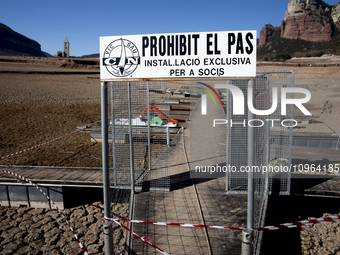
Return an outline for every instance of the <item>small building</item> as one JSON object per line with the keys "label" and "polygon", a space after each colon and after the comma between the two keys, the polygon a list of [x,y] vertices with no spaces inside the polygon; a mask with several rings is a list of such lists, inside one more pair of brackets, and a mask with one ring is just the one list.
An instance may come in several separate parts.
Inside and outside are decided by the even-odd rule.
{"label": "small building", "polygon": [[69,53],[69,44],[70,44],[67,37],[66,38],[64,42],[64,51],[58,51],[56,55],[54,55],[54,57],[67,58],[70,56]]}

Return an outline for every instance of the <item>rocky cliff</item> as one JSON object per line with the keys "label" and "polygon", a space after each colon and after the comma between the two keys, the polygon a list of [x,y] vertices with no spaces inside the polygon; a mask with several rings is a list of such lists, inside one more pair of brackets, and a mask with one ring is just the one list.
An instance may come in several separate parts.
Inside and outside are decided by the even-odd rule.
{"label": "rocky cliff", "polygon": [[[281,23],[281,38],[294,39],[301,39],[306,41],[317,42],[330,41],[336,30],[340,30],[340,1],[337,5],[331,6],[320,0],[289,0],[287,9],[285,14],[284,19]],[[266,25],[262,30],[260,34],[260,46],[264,45],[270,38],[273,33],[273,27]]]}
{"label": "rocky cliff", "polygon": [[288,4],[288,8],[285,15],[284,19],[281,24],[281,37],[291,39],[299,39],[316,42],[327,41],[331,40],[335,28],[334,25],[338,21],[340,12],[339,4],[332,7],[327,4],[321,0],[289,0]]}
{"label": "rocky cliff", "polygon": [[331,15],[332,17],[332,19],[339,31],[340,29],[340,1],[339,3],[333,6]]}
{"label": "rocky cliff", "polygon": [[19,56],[34,56],[41,57],[47,55],[41,51],[41,47],[39,43],[20,34],[14,31],[10,28],[4,24],[0,23],[0,55]]}
{"label": "rocky cliff", "polygon": [[269,24],[266,24],[262,29],[260,33],[259,47],[260,47],[266,43],[274,34],[277,30],[280,30],[280,27],[275,27]]}

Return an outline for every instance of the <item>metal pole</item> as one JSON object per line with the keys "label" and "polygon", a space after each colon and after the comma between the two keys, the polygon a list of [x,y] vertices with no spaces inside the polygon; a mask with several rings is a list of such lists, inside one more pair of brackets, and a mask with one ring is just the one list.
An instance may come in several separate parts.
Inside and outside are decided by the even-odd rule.
{"label": "metal pole", "polygon": [[171,128],[167,127],[167,146],[170,146],[170,129]]}
{"label": "metal pole", "polygon": [[[103,178],[103,187],[104,209],[104,217],[110,218],[111,214],[110,205],[110,188],[109,169],[108,132],[108,112],[107,105],[108,107],[107,92],[107,83],[102,81],[101,86],[101,120],[102,142],[102,156]],[[113,235],[112,222],[104,220],[103,229],[104,236],[105,254],[107,255],[113,255]]]}
{"label": "metal pole", "polygon": [[[250,169],[248,173],[248,186],[247,217],[247,229],[242,230],[242,255],[251,255],[253,252],[253,235],[252,231],[253,227],[253,221],[254,207],[253,209],[254,201],[254,178],[252,170],[252,166],[254,166],[255,160],[255,135],[254,128],[248,125],[248,165]],[[255,84],[254,80],[248,80],[248,88],[252,88],[252,93],[253,101],[254,103],[254,98]],[[254,119],[254,115],[248,108],[248,120]],[[249,92],[251,90],[248,90],[248,94]]]}
{"label": "metal pole", "polygon": [[132,125],[131,98],[131,89],[130,82],[128,82],[128,106],[129,124],[129,136],[130,154],[130,165],[131,183],[131,193],[133,194],[135,193],[134,176],[134,159],[133,144]]}
{"label": "metal pole", "polygon": [[[266,154],[265,163],[269,170],[270,162],[270,138],[271,134],[270,129],[269,122],[267,122],[266,125],[265,137],[266,141],[266,147],[265,145]],[[270,177],[268,171],[264,174],[263,172],[262,174],[265,179],[265,185],[266,195],[268,192],[270,188],[271,190],[271,186],[269,189],[269,185],[271,185],[271,181],[268,179],[272,177]],[[270,88],[269,81],[267,78],[266,84],[267,96],[266,109],[269,109],[270,105],[269,106],[270,102],[271,91]],[[268,115],[267,117],[269,117]]]}
{"label": "metal pole", "polygon": [[242,232],[242,247],[241,254],[244,255],[248,255],[253,254],[253,246],[252,242],[253,238],[253,234],[252,230],[248,229],[244,229]]}
{"label": "metal pole", "polygon": [[[226,134],[227,132],[226,141],[226,165],[229,166],[229,162],[230,156],[229,152],[230,150],[230,144],[231,130],[229,125],[226,125]],[[229,90],[227,88],[226,93],[227,93],[226,110],[226,118],[228,122],[229,123],[230,123],[231,115],[231,94]],[[229,178],[230,174],[227,170],[226,175],[226,190],[228,193],[229,189]],[[229,80],[228,79],[227,84],[229,84]]]}
{"label": "metal pole", "polygon": [[[247,224],[247,228],[252,229],[253,227],[253,211],[254,197],[254,179],[253,172],[249,170],[248,177],[248,205]],[[255,165],[255,130],[252,126],[248,126],[248,166],[251,167]],[[253,101],[254,103],[255,84],[254,80],[249,80],[248,83],[248,88],[251,87],[253,92],[252,97],[253,97]],[[254,115],[248,108],[248,120],[254,119]]]}
{"label": "metal pole", "polygon": [[[291,166],[292,162],[292,155],[293,137],[293,124],[291,120],[289,139],[289,162],[288,166]],[[291,174],[289,171],[287,178],[288,181],[287,186],[287,190],[288,194],[290,194],[291,182]],[[292,72],[291,77],[291,87],[294,87],[295,85],[295,74],[296,73]],[[293,119],[294,117],[294,106],[295,105],[291,104],[290,113],[290,119]],[[294,99],[294,93],[291,93],[291,99]]]}
{"label": "metal pole", "polygon": [[113,87],[114,83],[112,82],[110,82],[111,94],[111,121],[112,125],[111,129],[112,135],[112,158],[113,166],[114,184],[115,189],[117,185],[117,177],[116,168],[115,151],[115,126],[114,109],[114,98]]}
{"label": "metal pole", "polygon": [[149,170],[151,170],[151,141],[150,124],[150,100],[149,81],[147,81],[147,111],[148,127],[148,162]]}

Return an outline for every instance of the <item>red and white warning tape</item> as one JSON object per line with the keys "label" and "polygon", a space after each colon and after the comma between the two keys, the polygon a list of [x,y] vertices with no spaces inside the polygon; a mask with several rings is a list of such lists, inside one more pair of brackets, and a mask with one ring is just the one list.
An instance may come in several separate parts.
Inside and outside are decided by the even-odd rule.
{"label": "red and white warning tape", "polygon": [[275,230],[293,228],[303,226],[307,226],[322,223],[333,222],[340,221],[340,215],[335,215],[337,216],[331,216],[322,218],[307,220],[296,222],[291,223],[287,223],[271,226],[269,226],[253,229],[257,231],[271,230]]}
{"label": "red and white warning tape", "polygon": [[[254,228],[253,231],[277,230],[281,229],[285,229],[303,226],[314,225],[314,224],[332,222],[340,221],[340,215],[335,215],[337,216],[331,216],[322,218],[307,220],[296,222],[291,223],[287,223],[271,226],[267,226],[258,228]],[[236,227],[216,226],[208,225],[192,224],[180,223],[158,222],[147,221],[133,220],[119,219],[105,218],[106,220],[115,221],[119,221],[136,223],[145,224],[159,225],[170,226],[193,227],[205,228],[218,229],[242,230],[246,229],[245,228],[241,227]]]}
{"label": "red and white warning tape", "polygon": [[238,230],[242,230],[246,228],[238,227],[228,227],[220,226],[204,225],[196,224],[178,223],[160,222],[143,221],[137,220],[116,219],[109,218],[105,218],[105,220],[116,221],[130,222],[134,223],[149,224],[157,225],[172,226],[191,227],[209,228],[214,229],[225,229]]}
{"label": "red and white warning tape", "polygon": [[89,255],[88,254],[86,250],[78,238],[75,232],[68,221],[67,220],[63,213],[60,210],[55,204],[53,200],[51,200],[49,196],[41,189],[36,184],[32,182],[28,179],[18,174],[5,170],[1,170],[0,168],[0,172],[3,172],[14,176],[23,180],[27,182],[38,189],[40,192],[44,194],[46,198],[50,200],[53,205],[58,211],[65,221],[69,227],[77,241],[82,251],[85,255]]}
{"label": "red and white warning tape", "polygon": [[73,131],[63,135],[57,138],[51,140],[29,148],[13,153],[9,154],[5,156],[0,157],[0,160],[16,155],[20,154],[27,151],[35,149],[39,147],[50,143],[61,139],[74,133],[82,130],[82,128],[85,128],[93,124],[95,124],[101,122],[101,120],[88,124],[81,128],[78,128],[77,129]]}
{"label": "red and white warning tape", "polygon": [[111,219],[104,217],[107,220],[111,220],[132,234],[133,234],[135,240],[136,239],[140,239],[155,249],[159,252],[165,255],[168,255],[168,253],[167,253],[155,245],[150,242],[149,238],[145,236],[143,237],[140,236],[122,224],[116,220],[115,219]]}
{"label": "red and white warning tape", "polygon": [[38,148],[39,147],[50,143],[58,140],[74,133],[78,131],[76,130],[74,131],[73,131],[57,138],[51,140],[40,144],[35,146],[33,146],[24,150],[19,151],[11,154],[9,154],[5,156],[0,157],[0,160],[16,155],[20,154],[27,151]]}

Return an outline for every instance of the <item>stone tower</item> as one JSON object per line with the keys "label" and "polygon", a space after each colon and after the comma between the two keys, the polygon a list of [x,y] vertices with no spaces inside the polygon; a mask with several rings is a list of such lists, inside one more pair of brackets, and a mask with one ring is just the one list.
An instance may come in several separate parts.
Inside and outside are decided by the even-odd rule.
{"label": "stone tower", "polygon": [[70,57],[69,52],[69,42],[67,36],[64,42],[64,51],[58,51],[57,54],[53,55],[55,56],[53,57],[66,58]]}
{"label": "stone tower", "polygon": [[67,38],[67,36],[64,42],[64,55],[65,53],[64,57],[69,57],[69,42]]}

